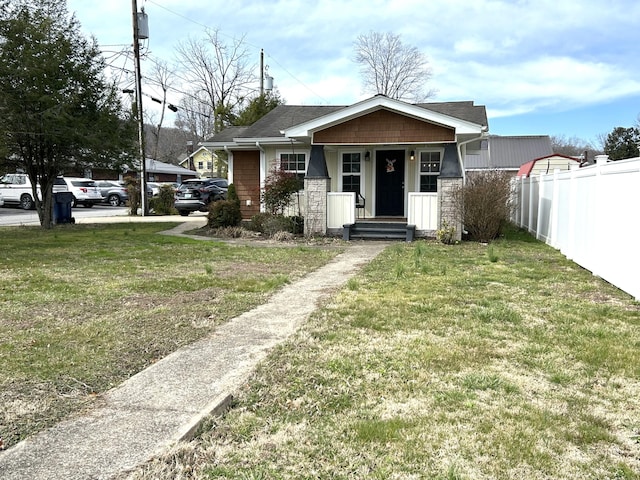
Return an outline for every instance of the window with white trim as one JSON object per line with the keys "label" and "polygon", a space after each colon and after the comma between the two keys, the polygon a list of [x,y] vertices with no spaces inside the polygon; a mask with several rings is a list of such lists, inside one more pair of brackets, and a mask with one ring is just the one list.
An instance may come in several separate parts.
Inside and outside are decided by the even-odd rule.
{"label": "window with white trim", "polygon": [[281,153],[279,157],[280,163],[280,168],[284,171],[295,175],[300,181],[302,186],[306,172],[306,153]]}
{"label": "window with white trim", "polygon": [[437,192],[437,179],[440,173],[441,157],[441,151],[424,151],[420,153],[420,192]]}
{"label": "window with white trim", "polygon": [[362,178],[362,154],[358,152],[356,153],[342,153],[342,192],[354,192],[358,194],[361,194]]}

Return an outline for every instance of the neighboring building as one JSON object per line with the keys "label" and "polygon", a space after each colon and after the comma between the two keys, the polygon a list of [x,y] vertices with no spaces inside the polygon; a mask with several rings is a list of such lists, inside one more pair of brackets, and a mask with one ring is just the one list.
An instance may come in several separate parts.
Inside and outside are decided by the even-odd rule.
{"label": "neighboring building", "polygon": [[[170,164],[147,158],[145,164],[148,181],[157,182],[175,182],[180,183],[184,180],[190,178],[194,178],[198,175],[195,171],[183,168],[176,165]],[[124,165],[122,171],[103,169],[87,169],[83,171],[65,171],[64,175],[69,177],[73,176],[78,177],[90,178],[94,180],[102,180],[121,181],[126,177],[130,176],[137,177],[139,173],[137,169],[133,169]]]}
{"label": "neighboring building", "polygon": [[189,155],[179,162],[179,165],[185,168],[196,171],[198,176],[202,178],[209,177],[216,177],[220,176],[225,178],[227,174],[227,166],[226,162],[218,157],[216,153],[204,147],[201,147],[192,154]]}
{"label": "neighboring building", "polygon": [[478,151],[468,151],[464,161],[465,172],[469,173],[490,170],[501,170],[511,172],[515,175],[523,164],[534,159],[554,155],[550,137],[545,135],[531,136],[504,136],[490,135],[482,141]]}
{"label": "neighboring building", "polygon": [[147,178],[148,181],[157,182],[173,182],[180,183],[184,180],[197,177],[197,173],[193,170],[147,158],[145,163]]}
{"label": "neighboring building", "polygon": [[517,173],[517,177],[526,177],[543,174],[552,173],[556,170],[570,170],[572,167],[581,165],[581,159],[561,154],[554,154],[543,157],[537,158],[526,163],[521,166]]}
{"label": "neighboring building", "polygon": [[324,234],[342,230],[344,224],[355,223],[355,199],[359,195],[365,199],[364,218],[407,221],[423,234],[433,234],[445,219],[461,233],[461,222],[454,217],[451,190],[463,184],[464,164],[468,151],[480,151],[480,142],[485,139],[488,126],[485,107],[476,105],[472,101],[418,104],[410,104],[380,95],[349,106],[300,106],[280,105],[252,125],[245,127],[230,127],[200,144],[211,150],[226,150],[229,155],[229,181],[234,184],[241,201],[243,218],[249,218],[260,211],[260,188],[270,171],[278,167],[304,178],[303,212],[306,234]]}

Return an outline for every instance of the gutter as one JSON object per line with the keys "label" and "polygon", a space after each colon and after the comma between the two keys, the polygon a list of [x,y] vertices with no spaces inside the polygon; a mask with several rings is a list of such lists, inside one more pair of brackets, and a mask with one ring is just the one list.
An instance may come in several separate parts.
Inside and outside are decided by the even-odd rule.
{"label": "gutter", "polygon": [[476,137],[470,139],[459,143],[457,143],[457,151],[461,169],[463,178],[463,184],[466,183],[466,174],[462,157],[461,150],[462,146],[475,141],[483,139],[488,137],[488,126],[482,126],[480,136]]}

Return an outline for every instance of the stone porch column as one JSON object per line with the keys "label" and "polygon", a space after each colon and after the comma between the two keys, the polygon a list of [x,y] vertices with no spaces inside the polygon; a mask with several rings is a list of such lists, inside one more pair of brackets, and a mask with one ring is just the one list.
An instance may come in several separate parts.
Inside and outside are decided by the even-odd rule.
{"label": "stone porch column", "polygon": [[307,177],[304,179],[305,197],[306,203],[305,207],[304,232],[305,236],[318,235],[326,235],[327,231],[327,194],[330,190],[330,178],[313,178]]}
{"label": "stone porch column", "polygon": [[304,234],[308,236],[315,235],[326,235],[327,231],[327,194],[330,190],[331,185],[325,158],[323,145],[312,145],[309,162],[307,169],[307,173],[304,180],[305,196],[306,203],[305,207]]}
{"label": "stone porch column", "polygon": [[463,185],[463,179],[459,177],[457,178],[453,177],[451,178],[438,178],[438,229],[442,228],[444,221],[448,224],[446,225],[455,227],[455,234],[454,239],[460,241],[462,237],[462,227],[463,229],[461,214],[456,204],[455,197],[456,192],[459,192]]}

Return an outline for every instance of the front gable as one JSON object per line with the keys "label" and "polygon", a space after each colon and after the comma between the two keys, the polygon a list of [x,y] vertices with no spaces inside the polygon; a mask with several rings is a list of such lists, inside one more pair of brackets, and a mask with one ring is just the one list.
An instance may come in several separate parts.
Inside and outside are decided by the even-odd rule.
{"label": "front gable", "polygon": [[312,137],[312,144],[350,144],[354,145],[365,144],[413,143],[450,142],[455,141],[455,128],[447,127],[420,120],[385,109],[380,109],[329,127],[315,131]]}
{"label": "front gable", "polygon": [[[446,141],[455,141],[458,135],[479,135],[486,131],[487,126],[432,110],[420,105],[413,105],[381,95],[377,95],[371,98],[300,124],[294,125],[281,131],[286,138],[307,142],[322,143],[320,139],[326,136],[334,141],[339,134],[336,130],[348,127],[350,135],[358,137],[363,123],[369,127],[373,127],[376,132],[383,132],[387,135],[394,135],[393,130],[408,127],[408,135],[415,135],[417,130],[423,134],[426,128],[429,136],[440,138],[445,132],[434,127],[439,127],[453,132],[453,138],[445,134]],[[387,125],[383,119],[392,119],[393,125]],[[385,143],[376,137],[371,143]],[[316,134],[323,131],[329,131],[318,138]],[[423,138],[412,141],[419,142],[425,142]]]}

